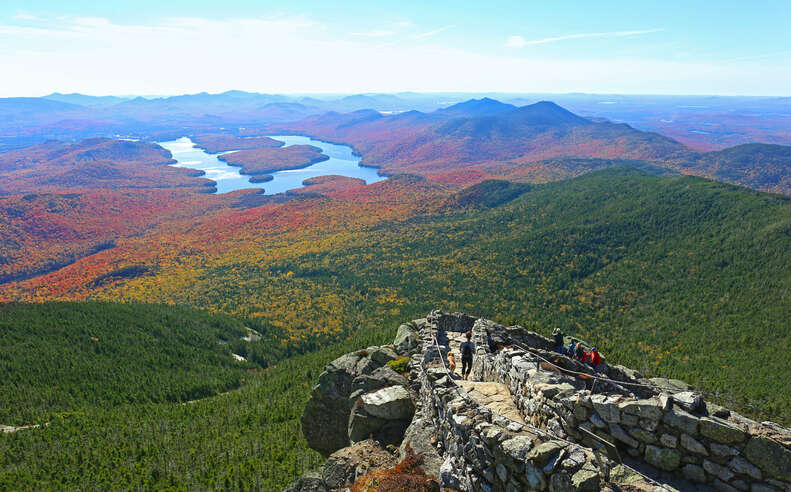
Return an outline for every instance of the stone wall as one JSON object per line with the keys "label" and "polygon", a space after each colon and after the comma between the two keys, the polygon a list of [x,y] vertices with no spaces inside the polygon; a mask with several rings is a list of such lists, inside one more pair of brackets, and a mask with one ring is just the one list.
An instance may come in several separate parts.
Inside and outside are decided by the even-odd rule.
{"label": "stone wall", "polygon": [[[379,447],[382,461],[399,446],[397,459],[403,459],[410,450],[422,456],[425,473],[436,478],[441,487],[458,490],[491,491],[548,490],[552,491],[597,490],[711,490],[764,492],[791,491],[791,431],[768,422],[758,423],[709,402],[682,381],[649,379],[626,367],[603,364],[596,375],[591,368],[552,351],[553,341],[517,326],[506,327],[459,313],[435,312],[400,326],[393,345],[363,349],[334,360],[321,375],[303,416],[303,433],[312,447],[331,457],[318,476],[303,477],[289,491],[323,491],[346,486],[371,466],[356,449]],[[476,347],[472,383],[450,377],[444,365],[455,334],[472,331]],[[503,388],[508,409],[476,399],[476,386],[484,383]],[[387,363],[408,357],[408,373],[398,374]]]}
{"label": "stone wall", "polygon": [[[509,386],[515,402],[528,423],[564,438],[592,447],[603,445],[601,439],[615,445],[622,453],[695,483],[708,484],[719,490],[791,491],[791,431],[770,423],[758,423],[704,400],[701,395],[691,391],[672,392],[668,388],[654,387],[650,380],[630,378],[626,368],[604,368],[604,372],[616,373],[622,384],[612,384],[562,372],[544,360],[556,362],[558,366],[583,370],[571,359],[545,350],[548,344],[542,342],[534,345],[523,343],[493,353],[487,345],[474,363],[474,374],[478,380],[500,382]],[[508,337],[508,329],[487,321],[479,321],[475,326],[476,337],[481,340],[504,339],[506,344],[514,341]],[[523,351],[520,346],[532,349]]]}
{"label": "stone wall", "polygon": [[[420,400],[416,417],[422,420],[428,420],[437,433],[439,453],[445,458],[440,470],[441,486],[459,490],[494,491],[548,490],[557,491],[599,491],[602,483],[611,480],[629,481],[634,487],[641,485],[648,490],[654,489],[651,485],[625,468],[583,446],[555,438],[548,432],[540,433],[494,412],[472,399],[450,379],[441,364],[433,364],[439,356],[437,350],[428,348],[433,345],[434,338],[443,339],[443,330],[436,330],[443,323],[426,324],[422,327],[421,334],[425,350],[412,358],[412,371],[418,374]],[[476,338],[479,355],[487,352],[485,340]]]}

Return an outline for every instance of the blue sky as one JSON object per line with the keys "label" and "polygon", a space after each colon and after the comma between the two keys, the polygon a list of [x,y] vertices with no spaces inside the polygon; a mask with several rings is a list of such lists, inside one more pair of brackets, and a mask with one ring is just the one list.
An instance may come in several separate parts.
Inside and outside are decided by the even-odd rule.
{"label": "blue sky", "polygon": [[0,64],[7,75],[0,80],[0,96],[39,95],[55,91],[100,94],[162,94],[239,89],[266,92],[294,92],[461,91],[791,95],[791,5],[790,1],[715,2],[509,1],[467,2],[424,1],[362,2],[295,1],[279,3],[257,1],[139,0],[128,2],[3,0],[0,10]]}

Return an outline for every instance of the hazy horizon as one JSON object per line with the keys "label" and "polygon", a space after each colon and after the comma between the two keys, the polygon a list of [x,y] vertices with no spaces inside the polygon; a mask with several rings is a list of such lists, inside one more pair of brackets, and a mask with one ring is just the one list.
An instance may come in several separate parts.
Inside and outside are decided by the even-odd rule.
{"label": "hazy horizon", "polygon": [[337,94],[415,92],[496,93],[588,93],[638,95],[791,96],[791,35],[786,27],[791,8],[787,2],[763,1],[748,5],[734,1],[720,2],[714,10],[708,2],[669,1],[660,6],[623,4],[612,0],[592,4],[570,1],[545,5],[506,0],[481,5],[452,2],[382,2],[373,5],[356,0],[333,5],[313,0],[294,1],[285,8],[271,2],[178,0],[163,5],[152,0],[102,3],[6,0],[0,8],[0,65],[12,76],[0,83],[0,96],[37,97],[55,92],[100,95],[217,93],[232,89],[269,93]]}

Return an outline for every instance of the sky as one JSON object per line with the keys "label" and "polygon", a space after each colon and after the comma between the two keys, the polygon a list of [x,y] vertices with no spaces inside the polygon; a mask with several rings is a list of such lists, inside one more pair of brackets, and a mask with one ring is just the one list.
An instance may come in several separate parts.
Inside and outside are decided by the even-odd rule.
{"label": "sky", "polygon": [[174,0],[97,1],[71,0],[1,0],[0,7],[0,97],[44,95],[53,92],[101,95],[168,95],[234,89],[270,93],[449,92],[691,94],[791,96],[791,0],[717,1],[536,1],[346,1]]}

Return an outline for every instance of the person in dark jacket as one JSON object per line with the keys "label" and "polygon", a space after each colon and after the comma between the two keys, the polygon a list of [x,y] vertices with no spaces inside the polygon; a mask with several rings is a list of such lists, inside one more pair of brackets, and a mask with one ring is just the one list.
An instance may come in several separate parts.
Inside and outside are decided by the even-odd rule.
{"label": "person in dark jacket", "polygon": [[586,354],[586,353],[582,344],[578,343],[576,347],[574,356],[578,361],[582,362]]}
{"label": "person in dark jacket", "polygon": [[561,354],[565,354],[564,347],[564,333],[560,329],[556,327],[553,332],[554,341],[555,345],[555,351]]}
{"label": "person in dark jacket", "polygon": [[475,344],[471,341],[472,333],[468,331],[465,335],[467,340],[460,345],[460,349],[462,356],[462,378],[467,380],[472,367],[473,358],[475,350]]}

